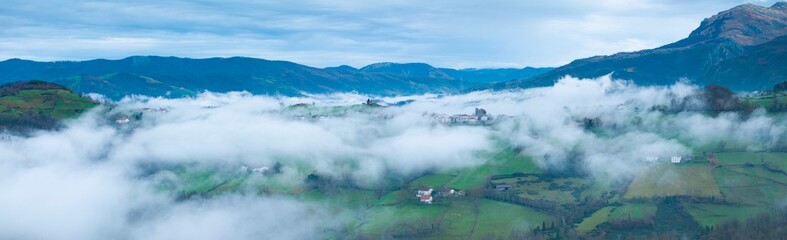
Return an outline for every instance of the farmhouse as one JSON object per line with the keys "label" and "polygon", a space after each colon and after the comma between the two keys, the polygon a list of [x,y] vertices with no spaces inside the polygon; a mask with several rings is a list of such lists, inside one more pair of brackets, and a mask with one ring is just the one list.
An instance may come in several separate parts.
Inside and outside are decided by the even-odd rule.
{"label": "farmhouse", "polygon": [[252,173],[256,174],[263,175],[270,173],[271,171],[269,167],[264,167],[266,166],[255,168],[251,168],[245,164],[241,166],[240,171],[246,173]]}
{"label": "farmhouse", "polygon": [[466,123],[477,122],[477,118],[476,118],[473,116],[468,115],[464,114],[460,114],[462,115],[458,115],[454,116],[454,122],[459,123]]}
{"label": "farmhouse", "polygon": [[[486,110],[481,108],[475,108],[475,112],[471,115],[465,114],[449,115],[441,114],[443,115],[431,114],[430,116],[433,120],[440,123],[449,124],[459,124],[474,125],[487,124],[492,122],[495,118],[487,114]],[[428,114],[424,113],[424,117]]]}
{"label": "farmhouse", "polygon": [[142,111],[150,113],[151,112],[163,112],[168,110],[164,108],[156,108],[146,107],[142,109]]}
{"label": "farmhouse", "polygon": [[421,197],[425,195],[431,195],[433,191],[433,189],[428,187],[420,187],[417,191],[417,192],[416,196]]}
{"label": "farmhouse", "polygon": [[130,122],[129,118],[125,117],[122,117],[118,119],[117,118],[116,123],[121,124],[125,124]]}
{"label": "farmhouse", "polygon": [[680,163],[682,161],[682,157],[680,156],[672,156],[671,159],[671,163]]}
{"label": "farmhouse", "polygon": [[451,188],[444,186],[441,187],[437,188],[436,192],[437,190],[436,196],[441,197],[454,197],[465,196],[466,193],[463,191]]}
{"label": "farmhouse", "polygon": [[496,190],[501,191],[505,191],[510,189],[513,187],[509,184],[499,184],[495,186]]}
{"label": "farmhouse", "polygon": [[267,173],[269,173],[270,169],[267,167],[266,167],[262,166],[264,167],[255,168],[251,169],[252,173],[257,173],[261,175],[263,175]]}
{"label": "farmhouse", "polygon": [[443,186],[444,187],[439,187],[437,190],[437,196],[444,197],[453,196],[458,192],[454,190],[454,189]]}
{"label": "farmhouse", "polygon": [[432,204],[433,197],[430,195],[421,195],[420,198],[420,202],[426,204]]}

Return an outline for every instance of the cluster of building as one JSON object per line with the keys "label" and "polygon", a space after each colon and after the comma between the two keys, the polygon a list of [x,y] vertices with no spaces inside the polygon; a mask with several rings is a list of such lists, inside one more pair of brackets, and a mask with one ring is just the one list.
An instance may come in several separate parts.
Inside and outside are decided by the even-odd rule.
{"label": "cluster of building", "polygon": [[115,120],[117,121],[114,121],[118,124],[126,124],[130,122],[130,119],[127,117],[121,117]]}
{"label": "cluster of building", "polygon": [[[671,163],[678,164],[676,163],[680,163],[683,161],[690,160],[691,157],[686,157],[679,155],[674,155],[669,158]],[[646,162],[655,162],[659,161],[660,157],[656,156],[649,156],[645,157],[645,159]]]}
{"label": "cluster of building", "polygon": [[495,187],[496,190],[499,191],[505,191],[509,190],[514,187],[513,186],[509,184],[496,184]]}
{"label": "cluster of building", "polygon": [[[344,113],[340,114],[332,115],[325,114],[323,114],[317,115],[319,114],[299,115],[289,116],[288,119],[293,120],[303,121],[312,120],[316,120],[327,119],[338,118],[343,117]],[[391,119],[395,116],[388,114],[379,113],[375,113],[370,116],[374,119],[385,120]]]}
{"label": "cluster of building", "polygon": [[272,170],[268,167],[264,166],[256,168],[253,168],[248,166],[244,164],[245,165],[242,165],[240,169],[242,173],[253,174],[264,175],[272,173]]}
{"label": "cluster of building", "polygon": [[481,108],[475,108],[474,114],[470,115],[466,114],[451,115],[439,114],[431,114],[428,116],[437,122],[445,124],[455,124],[478,125],[487,124],[492,122],[495,118],[490,115],[488,115],[486,110]]}
{"label": "cluster of building", "polygon": [[[138,120],[141,118],[143,113],[162,112],[164,112],[168,110],[164,108],[153,108],[145,107],[147,108],[143,108],[138,112],[133,113],[134,118]],[[130,118],[126,116],[121,116],[115,119],[115,123],[119,124],[120,125],[127,124],[131,122]]]}
{"label": "cluster of building", "polygon": [[416,197],[419,198],[421,203],[426,204],[432,204],[433,200],[433,196],[440,197],[452,197],[465,196],[465,193],[466,192],[447,187],[443,186],[436,189],[429,187],[419,187],[416,192]]}
{"label": "cluster of building", "polygon": [[288,117],[288,119],[293,120],[304,121],[309,120],[313,120],[328,119],[335,118],[335,116],[327,115],[313,115],[309,114],[311,115],[300,115],[292,116]]}

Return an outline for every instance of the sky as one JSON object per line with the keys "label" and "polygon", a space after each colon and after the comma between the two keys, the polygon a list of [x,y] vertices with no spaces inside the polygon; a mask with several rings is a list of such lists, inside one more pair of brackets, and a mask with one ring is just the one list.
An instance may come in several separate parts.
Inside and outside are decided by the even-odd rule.
{"label": "sky", "polygon": [[775,0],[705,0],[689,1],[667,0],[598,0],[511,1],[501,0],[473,1],[439,0],[432,1],[402,0],[389,1],[333,0],[245,1],[165,1],[151,0],[129,1],[78,1],[4,0],[0,12],[0,59],[19,58],[46,61],[63,60],[118,59],[134,55],[156,55],[200,58],[242,56],[291,61],[317,67],[345,65],[359,67],[378,62],[424,62],[440,67],[467,68],[560,66],[578,58],[658,47],[686,37],[704,18],[746,2],[770,6]]}

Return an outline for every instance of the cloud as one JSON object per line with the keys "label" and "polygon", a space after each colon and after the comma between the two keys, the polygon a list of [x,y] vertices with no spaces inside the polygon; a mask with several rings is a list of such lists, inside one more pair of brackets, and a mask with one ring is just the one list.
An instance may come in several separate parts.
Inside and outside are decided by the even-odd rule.
{"label": "cloud", "polygon": [[[286,186],[301,186],[310,173],[353,180],[361,187],[374,189],[384,184],[388,177],[411,179],[421,174],[439,170],[476,167],[487,161],[489,154],[509,146],[521,149],[542,168],[556,171],[574,168],[601,180],[623,179],[634,176],[649,166],[644,159],[657,156],[663,161],[674,155],[687,155],[724,142],[730,148],[749,150],[767,150],[785,145],[785,120],[757,111],[747,118],[732,114],[722,114],[715,117],[696,112],[666,113],[648,110],[654,105],[667,105],[697,93],[700,88],[681,82],[667,87],[645,87],[605,76],[597,79],[564,78],[552,87],[444,96],[426,95],[380,98],[388,103],[411,99],[417,101],[400,107],[368,108],[357,105],[371,96],[348,93],[299,97],[256,96],[246,93],[204,93],[193,98],[169,99],[138,96],[124,98],[113,107],[100,107],[79,118],[67,121],[64,130],[40,131],[26,137],[3,134],[0,143],[0,217],[0,238],[69,239],[104,239],[108,238],[153,239],[213,238],[252,239],[263,238],[310,239],[339,230],[348,219],[343,218],[358,209],[337,207],[278,194],[258,194],[259,186],[213,197],[179,199],[176,192],[189,180],[180,178],[170,166],[186,166],[209,171],[235,173],[243,163],[252,166],[271,166],[276,162],[283,163],[283,173],[268,180]],[[480,106],[493,115],[507,115],[506,120],[492,126],[444,126],[429,119],[430,114],[470,114]],[[120,116],[131,116],[132,123],[118,126],[113,120]],[[156,187],[166,181],[172,181],[176,190],[163,191]],[[143,113],[139,119],[133,117],[145,107],[164,110]],[[305,107],[289,107],[297,103],[315,103]]]}
{"label": "cloud", "polygon": [[493,4],[482,2],[433,1],[429,2],[407,0],[372,4],[361,1],[290,1],[283,3],[268,1],[244,2],[143,1],[127,2],[81,1],[62,3],[47,1],[9,1],[0,12],[0,58],[27,58],[37,60],[78,60],[98,58],[121,58],[131,55],[169,55],[189,57],[244,56],[288,60],[319,67],[347,64],[357,67],[381,61],[408,62],[426,62],[443,67],[500,67],[557,66],[578,58],[655,47],[684,38],[705,18],[742,2],[733,0],[717,1],[582,1],[570,0],[543,2],[497,1]]}
{"label": "cloud", "polygon": [[257,199],[249,197],[223,197],[205,201],[180,203],[156,213],[135,226],[130,235],[132,239],[278,239],[314,239],[323,236],[323,231],[337,225],[337,219],[330,220],[329,213],[312,204],[279,199]]}

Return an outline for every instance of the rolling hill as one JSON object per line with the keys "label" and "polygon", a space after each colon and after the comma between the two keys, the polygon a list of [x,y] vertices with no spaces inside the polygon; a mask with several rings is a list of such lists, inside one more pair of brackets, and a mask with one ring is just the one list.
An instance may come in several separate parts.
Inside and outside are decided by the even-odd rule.
{"label": "rolling hill", "polygon": [[0,129],[21,130],[33,128],[38,129],[48,129],[54,127],[61,120],[75,117],[84,112],[85,112],[99,104],[89,98],[80,95],[60,85],[39,81],[31,81],[29,82],[20,82],[4,85],[0,89]]}

